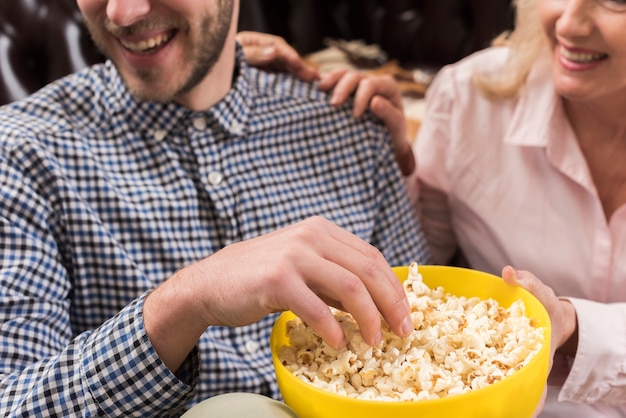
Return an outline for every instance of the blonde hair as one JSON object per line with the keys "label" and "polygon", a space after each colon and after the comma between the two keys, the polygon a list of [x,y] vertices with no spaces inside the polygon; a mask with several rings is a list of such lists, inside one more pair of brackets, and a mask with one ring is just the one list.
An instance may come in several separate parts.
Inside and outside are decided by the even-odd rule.
{"label": "blonde hair", "polygon": [[524,85],[531,68],[541,53],[545,43],[545,39],[540,23],[538,12],[538,0],[515,0],[516,15],[515,28],[512,32],[502,34],[491,43],[495,46],[507,46],[510,50],[510,57],[499,75],[480,73],[474,73],[473,82],[487,97],[498,98],[512,97],[518,94]]}

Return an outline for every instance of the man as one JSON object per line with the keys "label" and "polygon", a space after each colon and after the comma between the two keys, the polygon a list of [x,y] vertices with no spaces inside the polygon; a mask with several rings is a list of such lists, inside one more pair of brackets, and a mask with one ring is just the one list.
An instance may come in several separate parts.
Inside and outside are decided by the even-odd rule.
{"label": "man", "polygon": [[1,303],[0,414],[7,416],[175,416],[204,398],[220,393],[238,391],[257,392],[278,398],[267,340],[277,311],[290,309],[303,318],[334,348],[346,343],[340,327],[328,309],[329,304],[353,313],[367,342],[375,345],[380,339],[380,314],[400,336],[412,331],[406,297],[388,265],[430,260],[384,128],[369,115],[356,121],[347,107],[335,110],[317,87],[284,75],[269,74],[249,67],[235,41],[238,0],[77,0],[95,41],[111,60],[55,82],[33,96],[0,109],[0,299]]}

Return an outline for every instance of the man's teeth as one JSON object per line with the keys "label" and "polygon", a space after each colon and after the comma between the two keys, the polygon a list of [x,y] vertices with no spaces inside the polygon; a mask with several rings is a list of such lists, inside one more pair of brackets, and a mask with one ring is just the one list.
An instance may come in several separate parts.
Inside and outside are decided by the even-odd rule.
{"label": "man's teeth", "polygon": [[594,54],[577,52],[573,52],[562,47],[560,50],[562,56],[568,60],[573,62],[580,63],[589,63],[606,57],[606,54]]}
{"label": "man's teeth", "polygon": [[121,40],[122,45],[126,48],[134,52],[140,53],[148,51],[157,47],[167,42],[171,39],[171,34],[162,34],[152,38],[144,40],[137,42],[132,42]]}

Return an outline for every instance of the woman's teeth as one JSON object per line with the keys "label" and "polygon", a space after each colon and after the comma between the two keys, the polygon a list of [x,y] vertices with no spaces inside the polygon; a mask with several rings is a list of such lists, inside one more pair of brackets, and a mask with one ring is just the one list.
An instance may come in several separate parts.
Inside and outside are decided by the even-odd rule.
{"label": "woman's teeth", "polygon": [[582,64],[597,61],[605,58],[608,56],[605,54],[595,54],[576,52],[570,51],[565,48],[561,47],[560,50],[561,55],[566,59],[573,62]]}
{"label": "woman's teeth", "polygon": [[149,52],[166,43],[172,38],[173,34],[167,33],[168,34],[163,34],[144,40],[137,42],[132,42],[125,40],[120,40],[121,44],[126,48],[136,53],[144,53]]}

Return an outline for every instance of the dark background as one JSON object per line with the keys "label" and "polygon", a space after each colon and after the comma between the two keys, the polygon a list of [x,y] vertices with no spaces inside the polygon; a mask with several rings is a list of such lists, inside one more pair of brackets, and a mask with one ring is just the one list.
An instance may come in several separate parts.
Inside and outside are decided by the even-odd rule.
{"label": "dark background", "polygon": [[[514,14],[509,0],[241,0],[240,30],[254,30],[282,36],[303,55],[325,48],[324,38],[364,41],[377,44],[393,59],[408,67],[424,67],[436,69],[489,45],[491,39],[513,25]],[[74,0],[5,0],[0,2],[0,105],[22,97],[60,77],[103,59],[91,42]]]}

